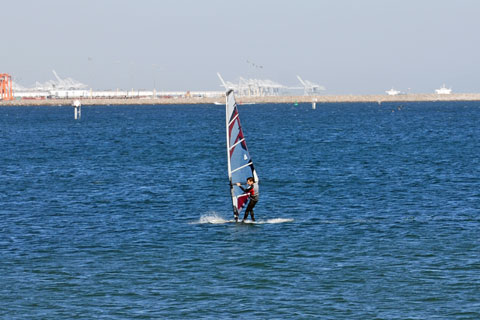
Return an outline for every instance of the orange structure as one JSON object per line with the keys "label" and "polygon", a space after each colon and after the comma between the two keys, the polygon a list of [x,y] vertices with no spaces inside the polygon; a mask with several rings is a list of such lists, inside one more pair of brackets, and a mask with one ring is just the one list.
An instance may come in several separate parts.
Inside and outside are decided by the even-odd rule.
{"label": "orange structure", "polygon": [[13,85],[12,83],[11,76],[8,74],[0,74],[0,100],[13,100],[13,88],[12,90]]}

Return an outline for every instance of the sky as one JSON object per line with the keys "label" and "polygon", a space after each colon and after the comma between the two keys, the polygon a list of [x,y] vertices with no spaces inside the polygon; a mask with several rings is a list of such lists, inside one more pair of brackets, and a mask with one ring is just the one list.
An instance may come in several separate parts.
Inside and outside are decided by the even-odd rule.
{"label": "sky", "polygon": [[477,39],[480,28],[480,1],[472,0],[275,0],[131,0],[87,0],[77,1],[55,0],[15,0],[1,3],[2,31],[0,46],[0,73],[10,73],[18,84],[28,87],[54,78],[52,70],[56,70],[60,77],[70,77],[98,90],[113,89],[202,90],[223,90],[216,73],[220,72],[225,80],[237,82],[239,77],[269,79],[287,86],[300,86],[296,75],[325,87],[323,94],[380,94],[391,88],[412,93],[430,93],[444,84],[455,92],[480,92],[480,43]]}

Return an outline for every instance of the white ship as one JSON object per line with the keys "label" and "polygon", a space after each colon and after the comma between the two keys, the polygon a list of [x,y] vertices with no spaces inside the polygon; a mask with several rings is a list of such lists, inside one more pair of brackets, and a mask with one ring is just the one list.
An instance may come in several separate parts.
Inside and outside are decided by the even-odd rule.
{"label": "white ship", "polygon": [[437,94],[450,94],[452,93],[452,89],[450,88],[446,88],[445,84],[443,84],[443,85],[440,89],[436,89],[435,92]]}
{"label": "white ship", "polygon": [[389,95],[393,96],[398,95],[401,93],[400,91],[396,90],[393,88],[389,89],[391,90],[385,91],[388,95]]}

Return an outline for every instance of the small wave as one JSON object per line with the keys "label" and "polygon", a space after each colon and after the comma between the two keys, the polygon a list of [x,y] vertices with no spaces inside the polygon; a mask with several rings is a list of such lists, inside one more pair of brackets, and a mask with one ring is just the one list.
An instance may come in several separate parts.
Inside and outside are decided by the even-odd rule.
{"label": "small wave", "polygon": [[[200,219],[191,223],[192,224],[219,224],[232,223],[235,221],[233,220],[228,220],[221,216],[215,213],[208,213],[210,214],[203,215],[199,218]],[[250,220],[247,220],[243,223],[250,224],[276,224],[283,223],[292,222],[295,220],[292,218],[271,218],[273,219],[262,220],[258,220],[254,222]]]}
{"label": "small wave", "polygon": [[198,221],[194,222],[194,224],[222,224],[230,222],[230,221],[225,219],[217,214],[214,213],[210,214],[202,215]]}
{"label": "small wave", "polygon": [[271,218],[273,219],[268,219],[264,221],[260,221],[257,223],[272,224],[276,224],[283,223],[292,222],[295,220],[292,218]]}
{"label": "small wave", "polygon": [[[255,220],[257,221],[246,220],[243,222],[241,223],[246,224],[278,224],[283,223],[292,222],[295,220],[292,218],[273,218],[271,219],[265,219],[267,220],[259,219]],[[233,220],[228,220],[230,221],[225,221],[228,222],[233,222]]]}

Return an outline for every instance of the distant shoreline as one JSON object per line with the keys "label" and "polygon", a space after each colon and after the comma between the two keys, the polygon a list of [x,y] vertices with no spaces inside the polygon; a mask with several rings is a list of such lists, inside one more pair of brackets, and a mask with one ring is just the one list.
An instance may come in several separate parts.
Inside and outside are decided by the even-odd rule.
{"label": "distant shoreline", "polygon": [[[316,100],[317,103],[334,103],[357,102],[384,103],[382,102],[417,102],[440,101],[480,101],[480,93],[456,93],[447,95],[431,94],[410,94],[390,96],[388,95],[330,95],[308,96],[274,96],[252,97],[237,97],[238,104],[247,103],[256,103],[260,104],[271,103],[279,104],[298,103],[311,103]],[[224,103],[224,98],[220,97],[215,98],[199,97],[192,97],[186,98],[181,97],[179,98],[159,98],[155,99],[149,98],[100,99],[102,98],[84,99],[79,99],[84,106],[91,105],[169,105],[192,104],[205,104]],[[74,99],[47,99],[43,100],[24,100],[0,101],[0,106],[71,106]]]}

